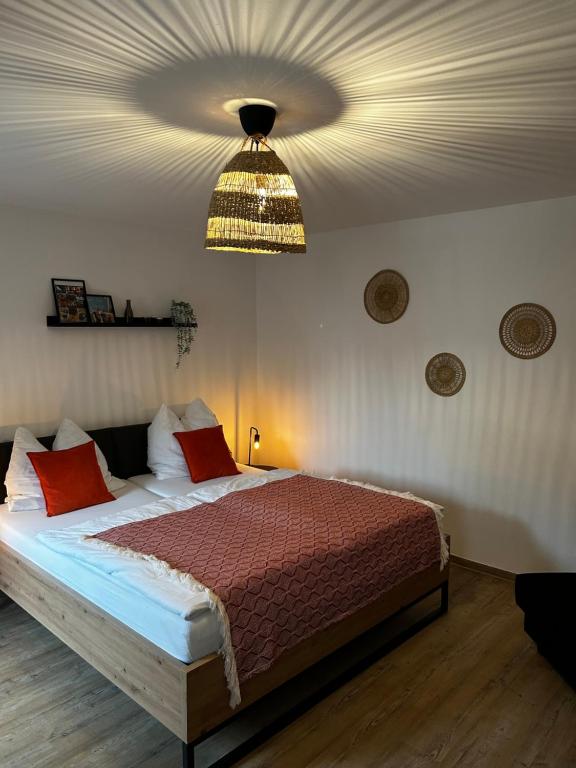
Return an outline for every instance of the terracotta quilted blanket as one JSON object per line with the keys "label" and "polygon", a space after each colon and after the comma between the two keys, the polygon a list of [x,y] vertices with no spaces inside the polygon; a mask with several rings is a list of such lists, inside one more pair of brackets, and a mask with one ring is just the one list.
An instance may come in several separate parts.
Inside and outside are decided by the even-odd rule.
{"label": "terracotta quilted blanket", "polygon": [[[97,534],[94,538],[161,561],[182,574],[188,574],[215,594],[229,621],[231,646],[240,683],[269,668],[280,654],[317,631],[345,617],[373,601],[411,575],[437,563],[440,568],[440,535],[434,511],[423,503],[334,481],[299,475],[226,495],[217,501],[148,520],[134,522]],[[232,691],[235,682],[228,677]]]}

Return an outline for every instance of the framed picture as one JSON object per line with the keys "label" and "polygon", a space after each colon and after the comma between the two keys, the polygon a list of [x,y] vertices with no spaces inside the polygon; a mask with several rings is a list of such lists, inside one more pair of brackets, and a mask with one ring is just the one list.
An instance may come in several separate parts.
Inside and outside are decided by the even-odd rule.
{"label": "framed picture", "polygon": [[114,324],[116,320],[115,312],[112,297],[108,295],[87,294],[87,302],[90,320],[94,324]]}
{"label": "framed picture", "polygon": [[60,323],[82,323],[89,324],[90,320],[87,303],[85,286],[85,282],[82,280],[59,278],[52,278],[52,283],[55,302],[56,312]]}

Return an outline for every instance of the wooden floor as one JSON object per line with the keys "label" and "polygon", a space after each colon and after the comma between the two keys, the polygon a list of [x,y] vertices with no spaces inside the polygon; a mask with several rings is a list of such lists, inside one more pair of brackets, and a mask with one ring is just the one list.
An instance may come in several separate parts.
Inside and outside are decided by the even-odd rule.
{"label": "wooden floor", "polygon": [[[450,612],[338,690],[237,765],[247,768],[422,768],[433,766],[452,768],[576,768],[576,695],[537,653],[522,629],[521,613],[514,606],[512,582],[453,567]],[[177,768],[181,756],[176,739],[14,604],[0,608],[0,767],[10,768]]]}

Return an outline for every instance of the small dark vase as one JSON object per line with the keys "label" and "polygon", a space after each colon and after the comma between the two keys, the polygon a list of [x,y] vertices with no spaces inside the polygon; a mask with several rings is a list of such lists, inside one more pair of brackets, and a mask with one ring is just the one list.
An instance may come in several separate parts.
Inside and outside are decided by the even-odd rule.
{"label": "small dark vase", "polygon": [[132,323],[134,318],[134,315],[131,303],[131,300],[127,300],[125,309],[124,314],[125,323],[128,324]]}

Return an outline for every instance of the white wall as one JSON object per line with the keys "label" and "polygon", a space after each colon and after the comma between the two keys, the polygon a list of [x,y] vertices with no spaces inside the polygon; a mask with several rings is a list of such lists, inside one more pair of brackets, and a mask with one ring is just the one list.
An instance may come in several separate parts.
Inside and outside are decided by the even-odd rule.
{"label": "white wall", "polygon": [[[64,414],[86,427],[139,422],[148,419],[162,401],[178,405],[200,395],[210,404],[224,424],[231,447],[236,448],[237,435],[246,436],[252,416],[256,334],[254,305],[255,289],[254,259],[247,255],[203,251],[201,235],[122,226],[106,222],[14,208],[2,208],[0,218],[0,440],[11,438],[15,425],[30,424],[37,434],[50,434]],[[196,310],[200,326],[194,348],[179,370],[175,369],[176,336],[172,329],[47,329],[45,315],[54,314],[51,277],[84,278],[90,292],[112,293],[118,315],[123,313],[126,299],[131,297],[136,315],[168,315],[171,298],[188,300]],[[246,451],[247,437],[240,442],[241,457]]]}
{"label": "white wall", "polygon": [[[542,568],[576,568],[576,420],[574,404],[576,375],[576,197],[340,231],[309,237],[309,254],[258,258],[258,423],[263,435],[259,460],[314,469],[410,490],[445,504],[454,554],[512,571]],[[558,335],[553,349],[534,361],[517,360],[501,348],[498,332],[501,316],[510,306],[525,300],[547,305],[557,319]],[[395,268],[407,277],[412,297],[406,314],[395,324],[379,325],[369,318],[363,307],[363,290],[368,279],[382,268]],[[467,367],[467,380],[460,394],[450,398],[437,397],[425,386],[424,369],[431,355],[447,350],[460,356]]]}
{"label": "white wall", "polygon": [[[0,208],[0,439],[10,439],[16,424],[29,424],[39,434],[49,434],[65,414],[87,427],[148,420],[161,401],[179,405],[198,395],[204,397],[223,421],[231,447],[240,459],[246,459],[248,426],[256,422],[263,432],[258,461],[309,468],[408,489],[445,504],[455,554],[506,569],[576,568],[576,420],[573,403],[576,375],[574,336],[576,316],[576,197],[341,231],[310,237],[308,255],[259,256],[256,272],[253,256],[202,251],[200,235],[130,227],[50,213]],[[50,277],[83,277],[91,291],[112,293],[119,314],[130,297],[137,314],[167,314],[171,298],[189,299],[197,311],[201,327],[191,356],[175,371],[175,334],[169,329],[49,329],[44,318],[53,311]],[[504,310],[523,300],[542,302],[556,315],[559,337],[548,354],[534,361],[516,360],[501,348],[497,329]],[[404,273],[411,287],[409,310],[397,323],[381,327],[367,316],[362,303],[365,284],[377,270],[390,267]],[[439,398],[429,391],[423,378],[426,361],[439,351],[453,351],[465,361],[468,377],[463,390],[453,398]]]}

